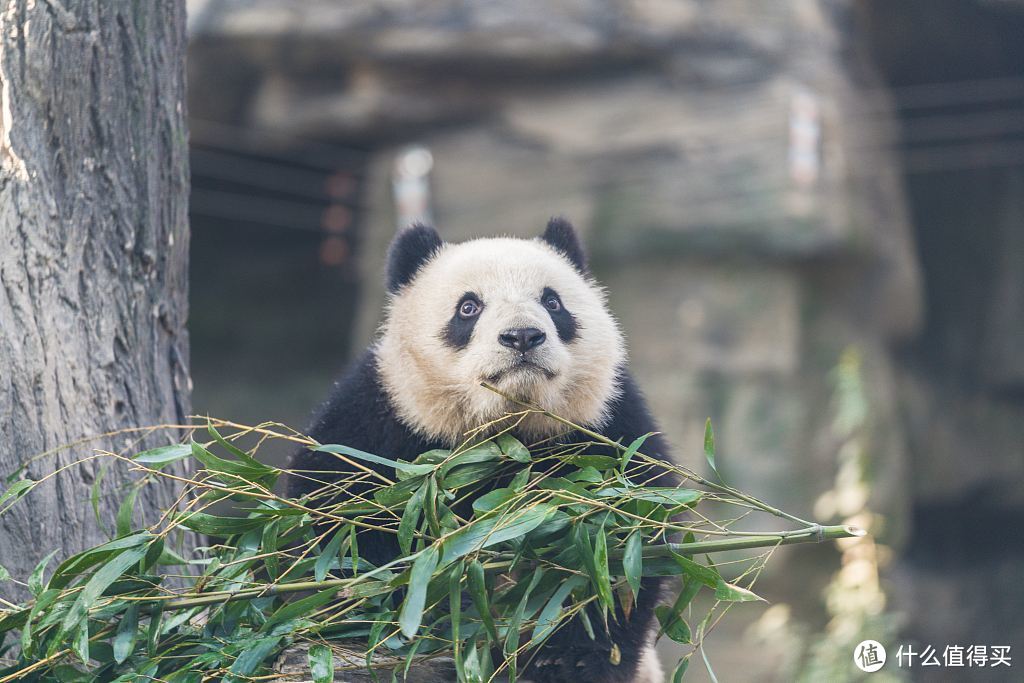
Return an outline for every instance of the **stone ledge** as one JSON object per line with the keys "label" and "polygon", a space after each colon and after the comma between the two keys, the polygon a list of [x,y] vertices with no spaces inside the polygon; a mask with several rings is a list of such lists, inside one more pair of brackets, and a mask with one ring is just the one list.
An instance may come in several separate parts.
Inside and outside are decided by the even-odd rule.
{"label": "stone ledge", "polygon": [[[363,654],[357,650],[348,648],[338,644],[332,644],[335,662],[335,683],[377,683],[381,680],[389,680],[387,674],[398,668],[405,668],[404,658],[382,657],[375,658],[374,665],[378,678],[374,680],[374,675],[367,670]],[[279,657],[274,667],[275,673],[283,675],[278,680],[296,683],[313,683],[307,659],[309,644],[303,644],[285,650]],[[450,683],[456,679],[454,662],[451,658],[421,659],[409,668],[408,674],[403,680],[409,683]]]}

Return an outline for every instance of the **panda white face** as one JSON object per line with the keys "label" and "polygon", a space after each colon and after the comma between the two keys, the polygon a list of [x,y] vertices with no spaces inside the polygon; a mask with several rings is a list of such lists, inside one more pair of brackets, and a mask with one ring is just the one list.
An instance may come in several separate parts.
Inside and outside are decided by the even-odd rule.
{"label": "panda white face", "polygon": [[[546,241],[488,237],[459,244],[424,243],[428,250],[421,260],[410,258],[413,272],[394,290],[376,352],[380,377],[403,422],[418,433],[456,445],[468,431],[522,408],[481,386],[484,381],[521,400],[532,402],[578,424],[600,428],[609,404],[618,394],[618,372],[625,359],[623,337],[606,306],[603,291],[562,251]],[[526,437],[539,438],[566,430],[556,422],[541,415],[530,415],[518,428]],[[394,254],[398,247],[393,247],[392,261],[411,254]]]}

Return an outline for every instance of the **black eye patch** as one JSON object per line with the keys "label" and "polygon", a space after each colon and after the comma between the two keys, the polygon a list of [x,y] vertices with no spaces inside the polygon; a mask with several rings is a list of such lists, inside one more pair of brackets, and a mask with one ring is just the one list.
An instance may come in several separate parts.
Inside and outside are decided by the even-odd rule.
{"label": "black eye patch", "polygon": [[460,315],[460,310],[467,301],[475,301],[482,307],[482,301],[474,292],[466,292],[460,298],[454,309],[452,317],[443,329],[441,337],[445,344],[457,350],[462,350],[469,344],[476,322],[479,318],[479,314],[468,317]]}
{"label": "black eye patch", "polygon": [[[568,343],[577,338],[578,324],[572,313],[565,307],[556,291],[547,286],[543,291],[540,299],[541,303],[552,319],[559,337],[563,343]],[[558,303],[556,310],[552,310],[553,307],[548,305],[553,297]]]}

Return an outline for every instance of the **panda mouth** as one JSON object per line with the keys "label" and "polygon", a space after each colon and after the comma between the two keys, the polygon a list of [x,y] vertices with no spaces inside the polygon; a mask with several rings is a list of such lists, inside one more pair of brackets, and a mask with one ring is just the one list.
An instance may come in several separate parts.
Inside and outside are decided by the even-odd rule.
{"label": "panda mouth", "polygon": [[549,380],[553,379],[557,376],[555,372],[537,363],[522,357],[518,357],[512,365],[489,375],[485,379],[491,383],[495,383],[507,377],[524,374],[538,374],[542,375]]}

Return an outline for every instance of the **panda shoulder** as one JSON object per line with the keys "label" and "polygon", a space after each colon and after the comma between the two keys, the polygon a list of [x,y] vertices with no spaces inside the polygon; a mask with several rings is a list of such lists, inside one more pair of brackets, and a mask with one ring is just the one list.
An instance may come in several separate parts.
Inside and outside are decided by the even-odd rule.
{"label": "panda shoulder", "polygon": [[382,445],[384,441],[392,442],[404,433],[393,413],[380,382],[375,354],[372,347],[351,363],[336,381],[327,400],[320,406],[308,435],[320,443],[340,443],[371,452]]}
{"label": "panda shoulder", "polygon": [[633,376],[627,367],[623,366],[618,370],[618,394],[609,404],[603,431],[609,438],[622,440],[627,444],[639,437],[649,434],[654,434],[645,441],[644,453],[660,459],[670,460],[669,447],[661,433],[656,420],[651,412],[646,399]]}

